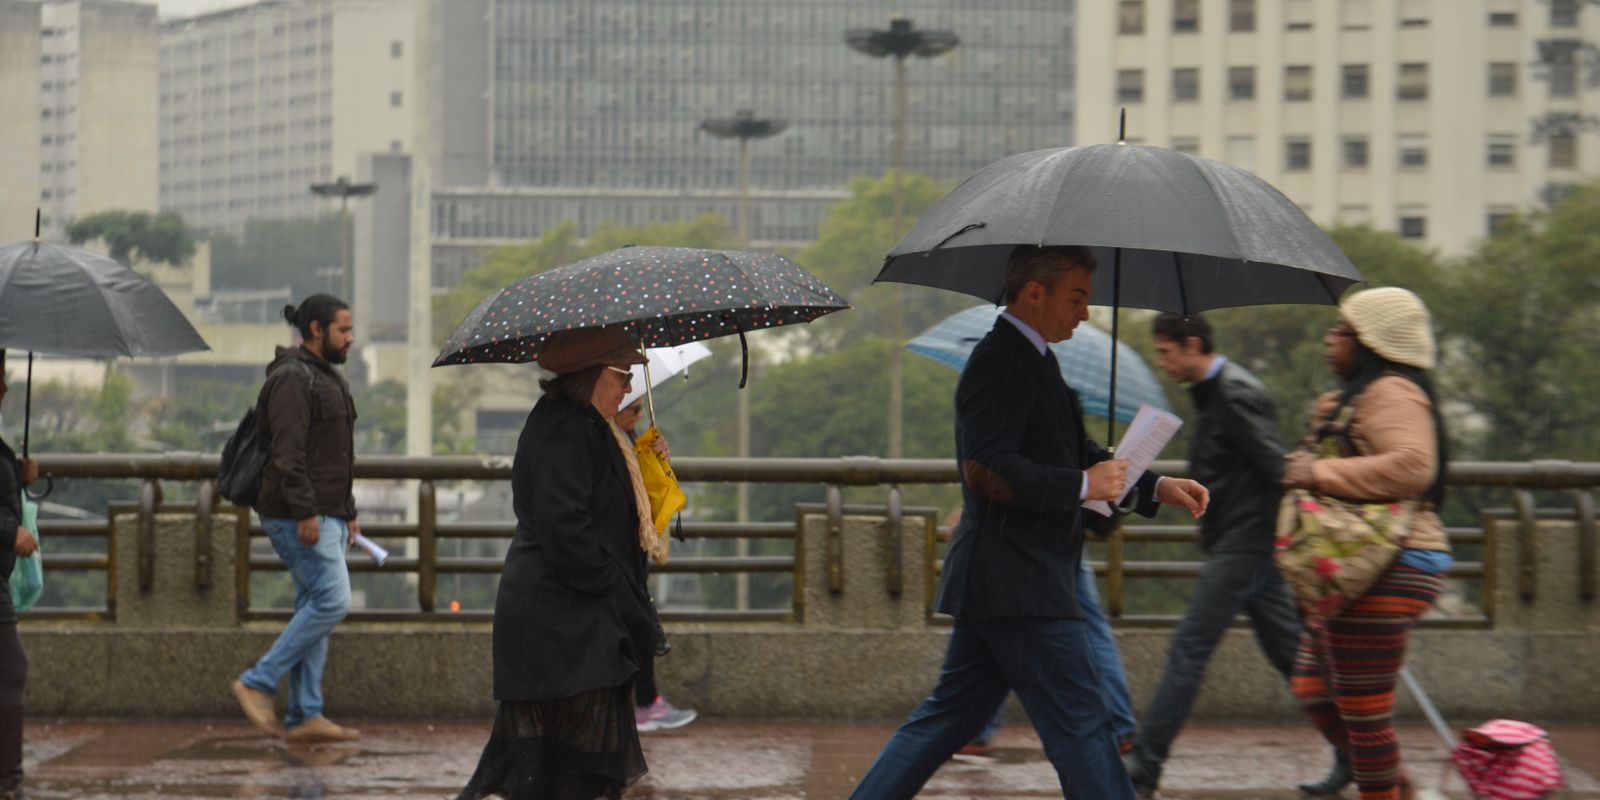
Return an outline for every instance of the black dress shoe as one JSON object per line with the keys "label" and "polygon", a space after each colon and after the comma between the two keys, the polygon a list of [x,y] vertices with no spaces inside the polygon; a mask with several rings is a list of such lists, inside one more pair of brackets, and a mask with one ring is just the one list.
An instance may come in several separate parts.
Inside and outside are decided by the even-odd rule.
{"label": "black dress shoe", "polygon": [[1319,782],[1300,784],[1297,789],[1306,794],[1316,796],[1336,796],[1340,794],[1341,790],[1353,782],[1354,777],[1347,758],[1342,752],[1336,752],[1336,760],[1328,775]]}

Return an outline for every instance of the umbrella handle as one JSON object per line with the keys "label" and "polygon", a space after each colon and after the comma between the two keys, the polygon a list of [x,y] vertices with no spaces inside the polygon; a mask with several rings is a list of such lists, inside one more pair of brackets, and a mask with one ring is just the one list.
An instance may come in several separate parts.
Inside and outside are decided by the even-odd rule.
{"label": "umbrella handle", "polygon": [[30,350],[28,359],[27,388],[25,395],[25,408],[23,438],[23,457],[27,458],[29,454],[29,433],[31,417],[31,405],[32,371],[34,355]]}
{"label": "umbrella handle", "polygon": [[748,349],[745,334],[742,328],[737,330],[741,348],[741,377],[738,389],[744,390],[746,386],[748,374]]}

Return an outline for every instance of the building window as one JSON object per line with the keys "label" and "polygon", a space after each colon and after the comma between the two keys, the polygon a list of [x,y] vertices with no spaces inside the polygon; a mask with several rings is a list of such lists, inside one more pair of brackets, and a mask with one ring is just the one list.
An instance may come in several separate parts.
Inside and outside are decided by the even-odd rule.
{"label": "building window", "polygon": [[1369,91],[1369,66],[1364,64],[1348,64],[1342,66],[1341,83],[1342,97],[1346,99],[1363,99],[1368,97]]}
{"label": "building window", "polygon": [[1230,0],[1229,6],[1230,10],[1230,32],[1253,32],[1255,28],[1256,0]]}
{"label": "building window", "polygon": [[1173,8],[1172,29],[1174,33],[1194,33],[1199,31],[1199,0],[1173,0]]}
{"label": "building window", "polygon": [[1138,69],[1119,70],[1117,77],[1117,95],[1119,103],[1141,103],[1143,98],[1143,71]]}
{"label": "building window", "polygon": [[1398,166],[1403,169],[1418,169],[1427,167],[1427,141],[1425,135],[1414,134],[1400,136],[1398,147]]}
{"label": "building window", "polygon": [[1548,138],[1548,167],[1552,169],[1572,169],[1577,167],[1577,153],[1578,142],[1575,133],[1569,130],[1560,130],[1552,133]]}
{"label": "building window", "polygon": [[1341,154],[1343,167],[1347,169],[1366,169],[1369,163],[1368,140],[1366,136],[1345,136],[1341,141]]}
{"label": "building window", "polygon": [[395,91],[390,93],[390,105],[397,108],[402,105],[402,92]]}
{"label": "building window", "polygon": [[1550,6],[1549,23],[1551,27],[1573,27],[1577,25],[1577,21],[1579,9],[1579,0],[1550,0]]}
{"label": "building window", "polygon": [[1426,238],[1426,217],[1419,211],[1402,211],[1398,221],[1398,233],[1402,238],[1418,240]]}
{"label": "building window", "polygon": [[1311,169],[1311,140],[1307,137],[1286,137],[1285,142],[1285,171],[1304,171]]}
{"label": "building window", "polygon": [[1229,96],[1231,100],[1252,100],[1255,96],[1255,67],[1230,67],[1228,72],[1229,90]]}
{"label": "building window", "polygon": [[1172,100],[1177,101],[1196,101],[1199,97],[1199,70],[1195,68],[1177,68],[1172,71]]}
{"label": "building window", "polygon": [[1144,0],[1120,0],[1118,7],[1119,13],[1119,33],[1123,35],[1142,35],[1144,31]]}
{"label": "building window", "polygon": [[1517,93],[1517,63],[1489,63],[1488,82],[1488,93],[1490,97],[1515,97]]}
{"label": "building window", "polygon": [[1490,27],[1513,28],[1517,27],[1517,14],[1513,11],[1491,11],[1488,15],[1488,23]]}
{"label": "building window", "polygon": [[1312,66],[1301,65],[1303,66],[1289,66],[1285,67],[1284,88],[1284,99],[1290,101],[1309,101],[1312,97]]}
{"label": "building window", "polygon": [[1491,208],[1486,214],[1486,234],[1492,236],[1500,232],[1501,228],[1515,216],[1515,210],[1504,208]]}
{"label": "building window", "polygon": [[1553,98],[1570,98],[1576,96],[1577,84],[1577,76],[1576,65],[1569,54],[1564,62],[1547,63],[1549,88],[1549,96]]}
{"label": "building window", "polygon": [[1366,30],[1371,28],[1371,0],[1342,0],[1340,7],[1341,27],[1345,30]]}
{"label": "building window", "polygon": [[1225,161],[1246,170],[1254,170],[1256,163],[1256,153],[1255,138],[1247,136],[1243,137],[1228,137],[1225,146]]}
{"label": "building window", "polygon": [[1311,0],[1288,0],[1283,7],[1285,23],[1285,29],[1291,31],[1303,31],[1312,29],[1313,13],[1313,8]]}
{"label": "building window", "polygon": [[390,49],[391,59],[400,59],[403,55],[403,43],[400,41],[392,41]]}
{"label": "building window", "polygon": [[1178,152],[1193,155],[1199,155],[1199,139],[1196,137],[1174,137],[1170,148]]}
{"label": "building window", "polygon": [[391,140],[390,147],[390,152],[401,152],[403,148],[402,141],[398,139]]}
{"label": "building window", "polygon": [[1489,136],[1487,152],[1487,166],[1491,168],[1515,168],[1515,160],[1517,137],[1513,135],[1501,135],[1497,134]]}
{"label": "building window", "polygon": [[1428,0],[1400,0],[1399,23],[1402,28],[1426,27],[1428,23]]}
{"label": "building window", "polygon": [[1428,98],[1428,65],[1424,63],[1400,64],[1397,88],[1397,98],[1401,100],[1422,100]]}

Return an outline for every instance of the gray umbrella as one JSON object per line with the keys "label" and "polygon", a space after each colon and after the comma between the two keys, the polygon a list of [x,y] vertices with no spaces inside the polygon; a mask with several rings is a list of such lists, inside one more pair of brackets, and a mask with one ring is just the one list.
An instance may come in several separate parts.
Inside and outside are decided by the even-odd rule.
{"label": "gray umbrella", "polygon": [[[1286,303],[1336,303],[1346,287],[1364,280],[1352,263],[1297,205],[1259,177],[1232,165],[1157,147],[1110,144],[1034,151],[997,160],[970,177],[919,219],[915,227],[891,250],[876,280],[918,284],[964,292],[990,302],[1000,302],[1006,260],[1016,245],[1082,245],[1096,247],[1101,265],[1112,265],[1120,249],[1122,287],[1119,305],[1187,313],[1222,307]],[[1097,274],[1092,302],[1112,305],[1115,276],[1110,270]]]}
{"label": "gray umbrella", "polygon": [[[163,356],[211,349],[161,289],[135,271],[108,258],[77,249],[35,241],[0,246],[0,348],[29,350],[35,352],[78,357]],[[25,414],[24,453],[28,450]],[[28,399],[31,407],[31,374]]]}
{"label": "gray umbrella", "polygon": [[1117,335],[1115,309],[1124,306],[1190,313],[1221,307],[1289,303],[1335,304],[1348,286],[1365,280],[1344,254],[1297,205],[1263,180],[1236,166],[1156,147],[1112,144],[1033,151],[1004,158],[979,170],[928,211],[890,252],[876,280],[910,283],[963,292],[993,303],[1002,303],[1005,264],[1018,245],[1080,245],[1094,248],[1101,268],[1095,275],[1091,303],[1113,306],[1113,338]]}

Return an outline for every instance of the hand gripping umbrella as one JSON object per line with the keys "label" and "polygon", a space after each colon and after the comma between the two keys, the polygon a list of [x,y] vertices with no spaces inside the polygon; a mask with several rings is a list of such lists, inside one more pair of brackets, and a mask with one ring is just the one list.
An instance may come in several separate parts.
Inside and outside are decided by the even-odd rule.
{"label": "hand gripping umbrella", "polygon": [[31,413],[31,371],[34,351],[76,357],[165,356],[211,349],[167,296],[152,282],[131,269],[108,258],[74,248],[39,242],[36,237],[33,241],[0,246],[0,348],[29,350],[29,385],[25,411],[23,454],[28,454],[28,426]]}
{"label": "hand gripping umbrella", "polygon": [[1290,303],[1336,304],[1346,287],[1364,280],[1352,263],[1294,202],[1251,173],[1232,165],[1161,148],[1120,143],[1034,151],[1007,157],[982,168],[935,205],[889,253],[876,280],[911,283],[967,293],[992,303],[1001,303],[1007,259],[1018,245],[1079,245],[1093,248],[1097,262],[1112,269],[1097,271],[1090,302],[1113,307],[1112,337],[1117,335],[1116,309],[1123,305],[1185,313],[1232,306]]}

